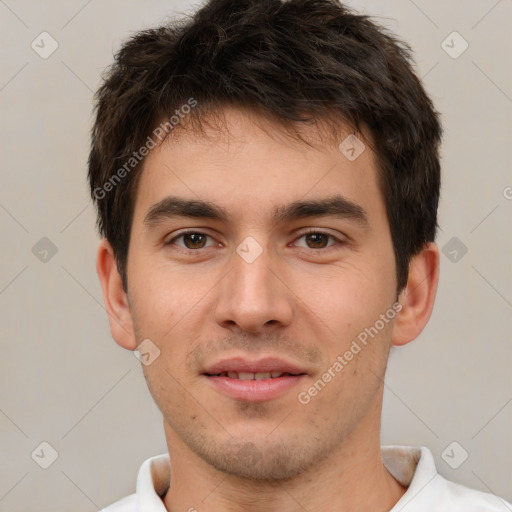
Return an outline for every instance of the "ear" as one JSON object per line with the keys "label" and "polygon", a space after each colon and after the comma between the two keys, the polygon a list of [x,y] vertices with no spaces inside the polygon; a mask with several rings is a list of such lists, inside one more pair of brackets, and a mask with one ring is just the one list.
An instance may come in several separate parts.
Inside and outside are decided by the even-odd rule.
{"label": "ear", "polygon": [[392,344],[396,346],[404,345],[413,340],[421,333],[430,318],[433,308],[439,277],[439,251],[435,243],[429,243],[415,256],[410,261],[407,285],[400,294],[399,301],[402,308],[396,316],[392,336]]}
{"label": "ear", "polygon": [[129,350],[135,350],[137,346],[132,317],[127,295],[123,288],[121,276],[118,271],[113,249],[105,238],[100,243],[98,248],[96,264],[97,273],[102,287],[103,297],[109,320],[112,337],[122,347]]}

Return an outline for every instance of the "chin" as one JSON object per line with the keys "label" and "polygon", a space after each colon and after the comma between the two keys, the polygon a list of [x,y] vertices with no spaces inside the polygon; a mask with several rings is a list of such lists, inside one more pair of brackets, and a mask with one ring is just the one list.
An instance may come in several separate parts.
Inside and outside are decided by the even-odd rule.
{"label": "chin", "polygon": [[259,438],[255,435],[228,439],[223,441],[217,441],[210,439],[195,440],[189,439],[185,441],[191,450],[212,467],[221,472],[243,479],[264,482],[282,482],[293,479],[328,456],[331,451],[331,446],[320,447],[313,443],[308,443],[307,433],[301,443],[288,437],[271,439],[264,433]]}

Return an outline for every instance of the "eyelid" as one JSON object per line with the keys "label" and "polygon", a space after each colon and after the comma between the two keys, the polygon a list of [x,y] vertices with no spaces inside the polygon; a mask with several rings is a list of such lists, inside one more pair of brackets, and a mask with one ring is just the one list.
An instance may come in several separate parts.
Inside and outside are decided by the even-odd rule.
{"label": "eyelid", "polygon": [[331,245],[324,248],[315,249],[306,247],[304,248],[316,252],[326,252],[330,250],[335,248],[341,244],[345,244],[347,241],[346,237],[340,237],[333,234],[332,233],[321,228],[307,228],[306,230],[299,233],[295,239],[294,242],[303,237],[309,234],[319,234],[324,235],[336,241],[337,243]]}
{"label": "eyelid", "polygon": [[[176,240],[188,234],[196,234],[203,235],[213,240],[214,238],[213,236],[207,233],[202,230],[204,228],[189,228],[180,231],[172,236],[172,238],[165,240],[163,245],[165,246],[169,245],[173,245]],[[176,246],[180,249],[190,252],[198,252],[204,249],[209,248],[207,247],[196,249],[189,249],[185,247]]]}

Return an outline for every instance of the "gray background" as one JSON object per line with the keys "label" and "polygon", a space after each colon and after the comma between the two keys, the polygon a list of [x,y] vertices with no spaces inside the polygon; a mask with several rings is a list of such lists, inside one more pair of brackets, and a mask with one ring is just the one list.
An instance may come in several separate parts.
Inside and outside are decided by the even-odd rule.
{"label": "gray background", "polygon": [[[191,2],[106,0],[72,1],[0,0],[0,94],[2,157],[1,161],[0,222],[2,242],[0,273],[0,455],[0,511],[94,511],[133,491],[137,471],[143,459],[166,450],[160,414],[150,397],[137,359],[112,341],[95,268],[97,237],[85,179],[92,94],[100,82],[100,74],[122,41],[135,30],[156,24],[175,12],[191,10]],[[398,0],[380,2],[367,0],[349,2],[352,6],[380,17],[382,22],[411,44],[415,51],[418,71],[442,115],[445,129],[439,245],[443,249],[440,287],[432,320],[416,342],[392,352],[385,391],[382,443],[424,445],[432,449],[441,475],[512,501],[512,269],[512,199],[511,151],[512,73],[510,68],[512,4],[509,0],[454,1]],[[34,40],[40,53],[51,49],[51,41],[39,35],[46,30],[58,43],[58,49],[44,60],[30,45]],[[51,462],[52,449],[39,444],[46,440],[59,456],[46,470],[39,465]],[[466,40],[470,47],[459,56]],[[466,453],[470,456],[455,470]]]}

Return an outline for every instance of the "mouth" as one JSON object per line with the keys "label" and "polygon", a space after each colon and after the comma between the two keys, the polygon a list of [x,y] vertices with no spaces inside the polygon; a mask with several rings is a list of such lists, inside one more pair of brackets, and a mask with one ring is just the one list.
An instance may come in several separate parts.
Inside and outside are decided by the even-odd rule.
{"label": "mouth", "polygon": [[272,358],[261,359],[257,361],[240,358],[235,358],[221,361],[211,366],[202,373],[214,390],[223,395],[239,401],[260,402],[267,401],[278,398],[297,385],[309,374],[297,366],[280,359]]}
{"label": "mouth", "polygon": [[226,377],[231,379],[242,380],[246,381],[249,380],[257,380],[274,379],[279,378],[283,376],[294,376],[303,375],[303,373],[299,374],[292,374],[287,372],[283,372],[276,370],[278,371],[264,372],[239,372],[235,371],[223,372],[216,374],[206,374],[207,376],[212,377]]}

